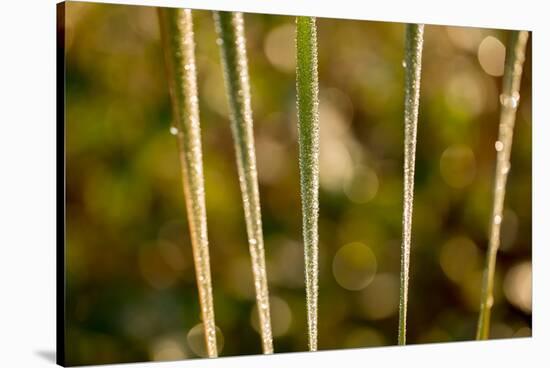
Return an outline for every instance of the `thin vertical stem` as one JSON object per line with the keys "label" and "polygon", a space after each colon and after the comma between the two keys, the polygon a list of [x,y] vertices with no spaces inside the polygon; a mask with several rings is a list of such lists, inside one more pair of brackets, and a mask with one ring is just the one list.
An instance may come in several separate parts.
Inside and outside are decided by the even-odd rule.
{"label": "thin vertical stem", "polygon": [[226,90],[230,111],[231,126],[235,147],[237,163],[249,244],[258,309],[263,351],[265,355],[273,353],[272,331],[271,326],[269,297],[264,250],[264,246],[255,152],[249,78],[244,30],[244,21],[242,13],[236,12],[222,12],[214,11],[214,17],[218,36]]}
{"label": "thin vertical stem", "polygon": [[316,20],[312,17],[298,17],[296,21],[297,89],[298,130],[300,175],[305,266],[309,346],[310,351],[317,351],[318,295],[318,248],[319,184],[319,119],[317,41]]}
{"label": "thin vertical stem", "polygon": [[506,52],[505,67],[503,79],[502,93],[500,97],[501,107],[498,139],[495,144],[497,155],[494,189],[494,198],[492,212],[489,244],[488,246],[482,287],[480,311],[476,336],[478,340],[489,339],[491,309],[493,304],[493,297],[494,277],[497,253],[500,243],[500,234],[507,179],[510,168],[510,158],[517,107],[519,103],[519,93],[526,46],[529,34],[527,31],[511,31]]}
{"label": "thin vertical stem", "polygon": [[199,297],[207,350],[209,357],[217,357],[216,333],[210,269],[205,202],[205,197],[200,129],[195,60],[193,27],[191,10],[181,9],[159,8],[159,17],[172,104],[174,125],[170,130],[177,138],[182,174],[182,179],[193,252]]}
{"label": "thin vertical stem", "polygon": [[404,188],[402,230],[400,289],[398,340],[398,345],[405,345],[406,340],[407,307],[408,297],[411,233],[414,192],[414,181],[417,128],[419,104],[423,39],[424,25],[412,24],[407,24],[405,39],[405,57],[404,61],[405,73],[404,127]]}

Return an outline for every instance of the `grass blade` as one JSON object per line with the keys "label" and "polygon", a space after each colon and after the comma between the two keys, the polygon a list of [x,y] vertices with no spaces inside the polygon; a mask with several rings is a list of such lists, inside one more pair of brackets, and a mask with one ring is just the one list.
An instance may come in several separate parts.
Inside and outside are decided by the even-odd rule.
{"label": "grass blade", "polygon": [[217,357],[216,332],[212,292],[206,219],[205,198],[200,129],[195,60],[194,51],[194,40],[191,10],[183,9],[159,8],[159,17],[173,110],[174,125],[170,130],[177,138],[181,167],[184,193],[193,252],[199,297],[207,350],[209,357]]}
{"label": "grass blade", "polygon": [[310,351],[317,351],[318,293],[318,227],[319,205],[318,195],[319,189],[319,133],[317,49],[317,41],[316,20],[312,17],[298,17],[296,21],[297,95],[299,155],[304,247],[309,346]]}
{"label": "grass blade", "polygon": [[489,338],[490,318],[493,301],[493,289],[497,252],[500,245],[500,229],[502,220],[507,178],[510,168],[510,158],[517,107],[519,103],[519,92],[526,46],[529,34],[527,31],[512,31],[510,35],[506,53],[502,92],[500,96],[501,108],[498,139],[495,145],[497,156],[494,190],[494,196],[491,221],[490,236],[486,259],[482,289],[480,311],[477,329],[476,338],[480,340]]}
{"label": "grass blade", "polygon": [[263,350],[264,354],[273,354],[273,348],[269,298],[265,261],[261,214],[254,141],[249,78],[246,51],[246,41],[244,33],[244,21],[242,13],[236,12],[221,12],[215,11],[214,16],[217,32],[220,42],[220,50],[224,73],[226,91],[229,105],[232,132],[235,145],[237,163],[248,237],[258,309]]}
{"label": "grass blade", "polygon": [[422,57],[424,25],[412,24],[407,24],[405,39],[405,58],[404,62],[405,72],[404,130],[404,187],[402,233],[400,288],[398,339],[398,345],[406,345],[406,329],[409,275],[411,233],[414,191],[415,156],[419,102]]}

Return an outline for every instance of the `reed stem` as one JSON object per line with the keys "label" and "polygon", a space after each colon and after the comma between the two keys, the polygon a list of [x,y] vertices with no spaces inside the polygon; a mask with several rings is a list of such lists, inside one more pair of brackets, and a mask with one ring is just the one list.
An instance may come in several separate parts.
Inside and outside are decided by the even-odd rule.
{"label": "reed stem", "polygon": [[411,238],[412,216],[413,210],[414,188],[415,157],[419,103],[422,57],[424,25],[414,24],[407,24],[405,38],[405,57],[404,61],[405,73],[404,125],[404,185],[401,258],[400,289],[398,338],[398,345],[406,345],[406,330],[409,275]]}
{"label": "reed stem", "polygon": [[501,107],[498,139],[494,145],[497,152],[497,159],[495,175],[494,194],[489,241],[482,287],[480,311],[476,335],[476,339],[484,340],[489,338],[490,322],[491,311],[493,303],[494,276],[495,272],[497,252],[500,245],[500,230],[503,217],[503,210],[507,179],[510,169],[510,158],[516,114],[520,96],[519,93],[526,46],[529,34],[527,31],[511,31],[506,52],[502,91],[500,98]]}
{"label": "reed stem", "polygon": [[214,11],[214,18],[219,39],[220,52],[224,73],[225,86],[229,107],[232,133],[235,147],[237,164],[248,237],[259,318],[263,353],[268,354],[273,353],[273,347],[268,286],[265,261],[260,202],[256,163],[251,103],[251,99],[243,15],[239,12],[222,12]]}
{"label": "reed stem", "polygon": [[216,331],[211,281],[205,202],[205,197],[197,87],[192,15],[191,10],[183,9],[159,8],[158,12],[164,51],[173,112],[174,126],[170,129],[177,139],[182,175],[182,180],[191,240],[193,253],[201,313],[204,328],[205,340],[208,356],[217,357]]}
{"label": "reed stem", "polygon": [[296,24],[296,46],[297,68],[296,72],[299,152],[300,177],[305,267],[309,351],[316,351],[318,335],[317,327],[318,321],[318,238],[319,194],[319,118],[317,41],[316,20],[312,17],[297,17]]}

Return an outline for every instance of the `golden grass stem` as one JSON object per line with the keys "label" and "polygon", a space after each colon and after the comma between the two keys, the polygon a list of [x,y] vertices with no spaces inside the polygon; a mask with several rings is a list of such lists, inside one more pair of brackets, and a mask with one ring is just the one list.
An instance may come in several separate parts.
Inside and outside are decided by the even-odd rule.
{"label": "golden grass stem", "polygon": [[177,139],[181,166],[183,187],[192,246],[202,319],[204,328],[205,340],[208,356],[217,357],[216,330],[212,291],[208,242],[203,169],[195,59],[194,51],[195,45],[194,40],[192,16],[191,10],[185,9],[159,8],[158,12],[159,18],[172,104],[174,126],[170,129]]}
{"label": "golden grass stem", "polygon": [[408,298],[411,238],[414,192],[415,154],[416,148],[421,72],[424,25],[412,24],[407,24],[405,38],[405,57],[404,61],[405,73],[404,127],[404,188],[402,228],[401,263],[400,284],[399,320],[398,331],[398,345],[406,345],[407,306]]}
{"label": "golden grass stem", "polygon": [[214,11],[214,18],[217,31],[224,74],[224,78],[229,107],[232,133],[235,147],[237,164],[248,237],[259,318],[263,353],[268,354],[273,353],[273,347],[267,274],[266,267],[257,171],[253,129],[250,86],[246,50],[246,40],[244,32],[244,21],[242,13],[236,12],[222,12]]}
{"label": "golden grass stem", "polygon": [[493,204],[489,239],[481,295],[480,311],[476,335],[476,339],[480,340],[489,339],[491,309],[493,305],[493,293],[496,262],[497,253],[500,245],[500,234],[507,180],[510,169],[510,158],[516,114],[519,103],[519,93],[526,46],[529,34],[527,31],[511,31],[506,52],[502,91],[500,98],[501,107],[498,139],[494,145],[497,152],[497,157],[493,195]]}

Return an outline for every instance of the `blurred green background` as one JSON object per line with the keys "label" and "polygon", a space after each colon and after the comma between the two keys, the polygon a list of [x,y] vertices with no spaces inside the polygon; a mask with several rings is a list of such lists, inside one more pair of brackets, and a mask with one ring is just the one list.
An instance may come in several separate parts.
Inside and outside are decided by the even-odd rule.
{"label": "blurred green background", "polygon": [[[67,362],[73,365],[191,358],[204,355],[194,271],[180,176],[176,140],[170,135],[171,111],[155,7],[146,7],[68,2],[66,10],[66,54]],[[321,139],[319,348],[323,350],[397,344],[397,335],[402,197],[403,123],[403,66],[404,25],[398,23],[318,19]],[[501,79],[507,31],[427,25],[425,31],[415,193],[408,322],[409,344],[469,340],[474,339],[491,208]],[[246,14],[245,19],[259,175],[275,352],[307,351],[295,96],[294,19],[289,16]],[[194,11],[208,222],[216,320],[223,342],[221,356],[261,353],[247,240],[218,49],[211,11]],[[517,119],[496,276],[496,289],[491,338],[531,336],[531,46],[529,42]]]}

